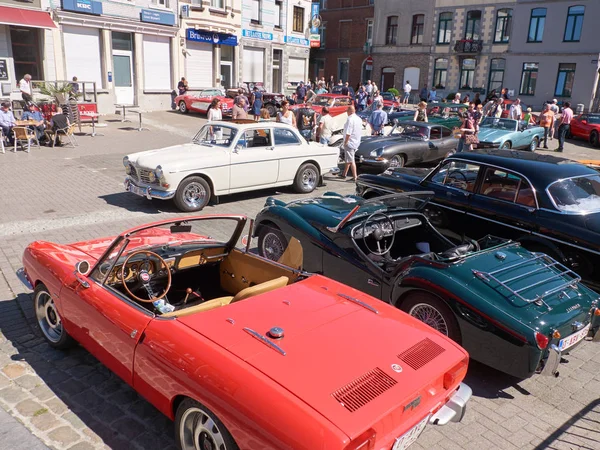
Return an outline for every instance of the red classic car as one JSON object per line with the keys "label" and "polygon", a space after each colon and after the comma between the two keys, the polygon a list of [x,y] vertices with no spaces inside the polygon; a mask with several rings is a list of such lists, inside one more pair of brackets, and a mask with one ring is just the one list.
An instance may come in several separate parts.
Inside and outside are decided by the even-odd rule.
{"label": "red classic car", "polygon": [[570,135],[574,138],[582,138],[586,140],[595,147],[600,146],[600,113],[590,114],[582,114],[573,118],[570,125]]}
{"label": "red classic car", "polygon": [[338,94],[319,94],[314,97],[310,103],[300,104],[291,106],[290,109],[294,110],[299,108],[308,107],[316,111],[316,113],[320,115],[323,107],[327,106],[329,109],[330,116],[336,116],[347,112],[347,107],[353,104],[353,100],[349,96]]}
{"label": "red classic car", "polygon": [[177,106],[178,110],[182,113],[197,112],[206,114],[209,106],[215,97],[219,98],[221,101],[221,107],[223,115],[231,115],[233,106],[233,99],[226,97],[225,92],[219,88],[204,88],[197,91],[187,93],[176,97],[174,101]]}
{"label": "red classic car", "polygon": [[461,420],[472,389],[463,383],[469,359],[465,350],[422,322],[366,294],[319,275],[310,275],[298,269],[302,262],[301,244],[290,236],[279,262],[270,261],[248,251],[252,242],[241,238],[242,249],[235,248],[247,224],[246,216],[231,215],[179,218],[133,228],[116,237],[64,245],[40,241],[30,244],[25,251],[19,277],[34,290],[33,298],[37,324],[48,344],[59,349],[77,341],[175,423],[175,440],[181,449],[250,449],[267,448],[318,449],[404,449],[416,439],[428,423],[439,425]]}

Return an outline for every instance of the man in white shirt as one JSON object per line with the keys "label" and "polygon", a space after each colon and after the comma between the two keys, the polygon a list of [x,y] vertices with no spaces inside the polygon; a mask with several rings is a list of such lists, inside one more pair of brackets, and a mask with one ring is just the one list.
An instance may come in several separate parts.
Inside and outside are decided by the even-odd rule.
{"label": "man in white shirt", "polygon": [[329,145],[331,137],[333,133],[333,119],[329,112],[329,107],[323,107],[321,117],[319,121],[319,142],[324,145]]}
{"label": "man in white shirt", "polygon": [[408,104],[410,95],[412,88],[408,79],[406,83],[404,86],[404,91],[403,104]]}
{"label": "man in white shirt", "polygon": [[371,98],[373,91],[373,85],[371,80],[368,80],[366,85],[365,86],[365,90],[369,98]]}
{"label": "man in white shirt", "polygon": [[362,134],[362,120],[356,115],[354,106],[349,106],[347,109],[348,118],[344,126],[344,139],[343,146],[345,158],[345,167],[342,177],[346,179],[349,168],[352,167],[353,180],[357,181],[357,169],[355,161],[355,153],[360,145]]}
{"label": "man in white shirt", "polygon": [[32,77],[31,76],[30,74],[25,74],[23,78],[19,82],[19,88],[21,92],[23,100],[24,100],[27,105],[31,103],[32,103],[32,93],[30,81]]}
{"label": "man in white shirt", "polygon": [[520,104],[520,100],[521,99],[517,98],[510,107],[509,112],[509,117],[512,119],[521,121],[522,117],[522,108]]}

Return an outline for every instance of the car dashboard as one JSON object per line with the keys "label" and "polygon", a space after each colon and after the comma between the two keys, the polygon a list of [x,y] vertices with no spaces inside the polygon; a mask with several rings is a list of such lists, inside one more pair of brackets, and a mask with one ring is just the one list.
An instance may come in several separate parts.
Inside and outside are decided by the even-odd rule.
{"label": "car dashboard", "polygon": [[409,229],[422,225],[422,220],[414,217],[410,217],[390,218],[391,220],[384,219],[381,215],[381,219],[369,221],[369,223],[365,227],[362,223],[353,228],[352,233],[352,237],[355,239],[363,239],[369,236],[378,228],[382,230],[385,236],[390,236],[395,232]]}

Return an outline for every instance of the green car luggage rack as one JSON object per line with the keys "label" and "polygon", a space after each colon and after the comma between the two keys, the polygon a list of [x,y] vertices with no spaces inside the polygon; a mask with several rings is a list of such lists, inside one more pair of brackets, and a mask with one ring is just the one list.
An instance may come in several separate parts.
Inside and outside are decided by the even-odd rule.
{"label": "green car luggage rack", "polygon": [[[533,253],[533,258],[515,263],[490,272],[486,272],[473,269],[473,274],[514,302],[515,297],[527,303],[535,303],[539,305],[545,305],[549,310],[553,310],[543,299],[560,292],[559,298],[571,298],[581,295],[577,290],[577,284],[581,281],[581,277],[561,263],[546,254],[538,253]],[[543,277],[534,283],[518,288],[514,285],[521,283],[530,276]],[[530,292],[536,288],[540,288],[547,283],[553,284],[557,282],[561,283],[541,293]],[[515,269],[525,270],[524,272],[514,276]],[[574,295],[569,295],[567,288],[574,290]]]}

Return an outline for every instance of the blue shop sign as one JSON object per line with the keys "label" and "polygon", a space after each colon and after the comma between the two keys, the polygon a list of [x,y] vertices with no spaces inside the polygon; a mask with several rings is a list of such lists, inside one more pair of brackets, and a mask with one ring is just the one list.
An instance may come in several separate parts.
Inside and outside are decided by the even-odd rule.
{"label": "blue shop sign", "polygon": [[230,46],[237,46],[238,42],[237,37],[238,36],[219,33],[214,33],[206,31],[199,31],[189,27],[186,31],[186,39],[190,41],[194,41],[214,44],[218,44]]}
{"label": "blue shop sign", "polygon": [[291,44],[299,45],[308,46],[310,45],[308,39],[300,38],[292,36],[285,36],[285,42]]}
{"label": "blue shop sign", "polygon": [[99,15],[103,14],[102,4],[100,1],[90,0],[62,0],[62,9],[65,10],[88,14]]}
{"label": "blue shop sign", "polygon": [[143,22],[159,24],[173,26],[175,25],[175,17],[174,13],[170,12],[165,12],[153,10],[142,9],[140,15],[140,21]]}
{"label": "blue shop sign", "polygon": [[242,32],[242,36],[255,39],[268,40],[270,41],[273,40],[273,34],[271,33],[253,30],[243,29]]}

